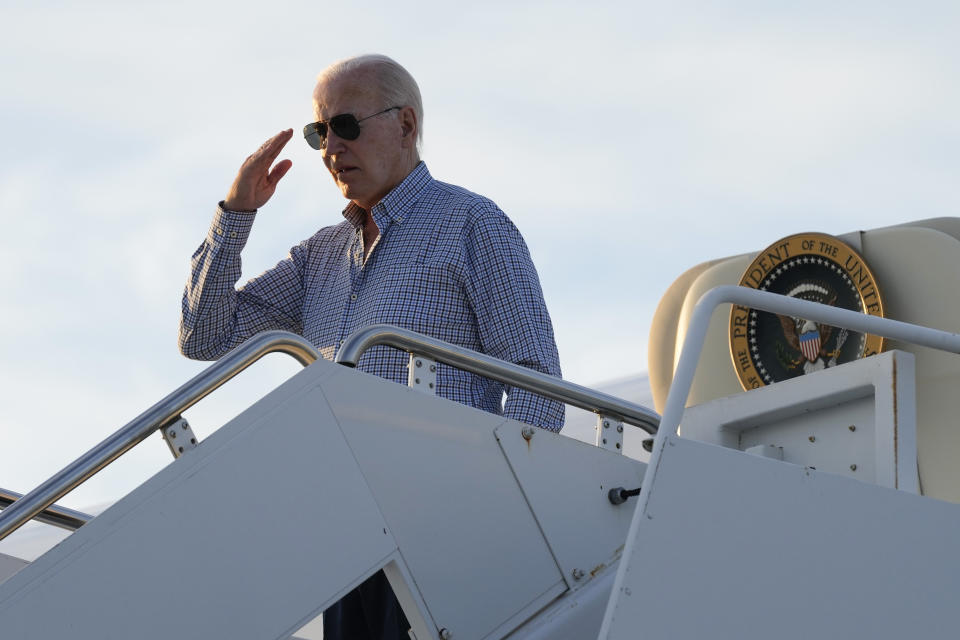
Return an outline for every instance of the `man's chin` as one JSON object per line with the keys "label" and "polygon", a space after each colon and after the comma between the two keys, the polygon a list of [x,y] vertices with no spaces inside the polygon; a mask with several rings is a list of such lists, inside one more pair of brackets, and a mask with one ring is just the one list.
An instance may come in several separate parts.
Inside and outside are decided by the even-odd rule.
{"label": "man's chin", "polygon": [[363,191],[356,186],[343,183],[339,183],[340,190],[344,198],[352,201],[355,203],[363,199]]}

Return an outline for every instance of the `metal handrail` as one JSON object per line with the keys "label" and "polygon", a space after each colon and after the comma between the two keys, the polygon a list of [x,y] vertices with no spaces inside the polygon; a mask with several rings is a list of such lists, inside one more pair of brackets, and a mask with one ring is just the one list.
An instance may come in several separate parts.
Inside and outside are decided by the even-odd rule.
{"label": "metal handrail", "polygon": [[661,417],[653,410],[558,378],[408,330],[384,324],[376,324],[357,330],[344,341],[336,356],[335,362],[355,368],[363,352],[375,345],[386,345],[441,362],[475,374],[479,375],[593,412],[619,419],[624,422],[639,427],[648,433],[656,434]]}
{"label": "metal handrail", "polygon": [[175,419],[184,411],[265,355],[275,352],[286,353],[305,367],[321,357],[313,345],[300,336],[285,331],[269,331],[254,336],[164,398],[146,411],[0,513],[0,541],[8,535],[52,505],[63,496],[160,428]]}
{"label": "metal handrail", "polygon": [[[45,509],[36,516],[33,520],[62,528],[67,530],[74,531],[94,517],[94,516],[55,504]],[[24,496],[21,494],[5,489],[0,488],[0,509],[5,509]]]}
{"label": "metal handrail", "polygon": [[[721,304],[730,303],[764,311],[799,317],[813,321],[955,353],[960,353],[960,335],[881,317],[871,316],[863,313],[740,286],[724,285],[712,289],[702,296],[695,306],[670,389],[663,415],[661,432],[671,436],[677,432],[690,391],[700,354],[702,350],[710,320],[715,308]],[[661,447],[665,436],[661,435],[656,446]]]}

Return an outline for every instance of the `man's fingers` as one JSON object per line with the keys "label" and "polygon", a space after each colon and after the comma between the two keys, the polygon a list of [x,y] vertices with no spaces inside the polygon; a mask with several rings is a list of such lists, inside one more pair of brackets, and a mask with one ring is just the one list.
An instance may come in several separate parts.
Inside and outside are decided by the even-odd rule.
{"label": "man's fingers", "polygon": [[268,166],[274,161],[288,141],[291,139],[293,131],[292,128],[282,131],[265,142],[257,153],[258,157],[258,162],[262,162]]}
{"label": "man's fingers", "polygon": [[283,160],[271,169],[271,165],[287,142],[292,138],[293,129],[285,129],[263,143],[260,148],[248,157],[241,167],[228,193],[225,203],[227,207],[236,210],[254,210],[260,208],[272,195],[277,182],[285,175],[292,165],[291,160]]}
{"label": "man's fingers", "polygon": [[287,172],[292,166],[292,161],[288,159],[284,159],[277,164],[269,173],[268,178],[270,184],[275,185]]}

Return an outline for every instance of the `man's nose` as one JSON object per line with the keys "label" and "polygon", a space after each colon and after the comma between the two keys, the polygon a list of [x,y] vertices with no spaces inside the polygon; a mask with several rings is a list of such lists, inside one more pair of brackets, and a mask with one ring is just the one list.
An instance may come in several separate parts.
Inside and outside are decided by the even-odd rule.
{"label": "man's nose", "polygon": [[326,143],[322,151],[323,155],[325,158],[329,156],[338,154],[343,152],[345,149],[344,139],[338,136],[330,129],[328,129],[326,140]]}

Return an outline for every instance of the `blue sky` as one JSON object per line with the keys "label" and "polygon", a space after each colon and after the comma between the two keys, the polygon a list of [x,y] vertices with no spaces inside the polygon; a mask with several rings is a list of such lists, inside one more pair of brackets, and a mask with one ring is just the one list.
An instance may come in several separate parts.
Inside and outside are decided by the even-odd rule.
{"label": "blue sky", "polygon": [[[190,258],[243,158],[274,132],[310,121],[313,78],[327,63],[350,54],[382,51],[412,71],[425,98],[424,157],[434,175],[494,198],[528,239],[552,314],[566,377],[585,385],[644,371],[650,321],[660,295],[681,272],[705,260],[756,250],[783,236],[802,231],[841,233],[956,213],[960,98],[959,8],[948,2],[693,3],[484,3],[462,8],[453,4],[272,2],[251,9],[235,2],[6,2],[0,6],[5,36],[0,42],[0,217],[0,293],[4,302],[0,348],[1,433],[0,486],[21,491],[31,488],[203,368],[175,351],[179,301]],[[296,137],[287,148],[294,167],[259,218],[243,258],[245,275],[255,275],[284,256],[288,248],[321,226],[338,222],[343,202],[315,153]],[[157,437],[66,501],[81,506],[115,498],[169,459]],[[276,358],[190,416],[201,437],[237,412],[239,400],[295,371],[294,364]]]}

